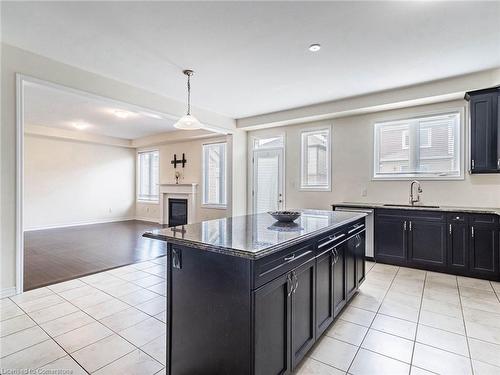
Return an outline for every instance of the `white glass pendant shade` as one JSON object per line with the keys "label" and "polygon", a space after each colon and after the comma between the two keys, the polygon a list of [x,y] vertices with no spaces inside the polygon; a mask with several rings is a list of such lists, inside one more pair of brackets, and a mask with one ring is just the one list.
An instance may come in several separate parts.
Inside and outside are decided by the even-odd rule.
{"label": "white glass pendant shade", "polygon": [[174,125],[175,128],[185,130],[194,130],[202,128],[202,124],[193,116],[189,114],[187,114],[179,119]]}

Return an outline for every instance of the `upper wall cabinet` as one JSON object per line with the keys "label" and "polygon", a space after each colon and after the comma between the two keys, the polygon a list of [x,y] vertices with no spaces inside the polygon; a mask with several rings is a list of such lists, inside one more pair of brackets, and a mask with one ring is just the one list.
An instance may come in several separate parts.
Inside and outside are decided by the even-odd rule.
{"label": "upper wall cabinet", "polygon": [[465,96],[466,100],[470,101],[471,127],[471,160],[470,165],[471,169],[471,173],[500,173],[500,86],[492,88],[467,92]]}

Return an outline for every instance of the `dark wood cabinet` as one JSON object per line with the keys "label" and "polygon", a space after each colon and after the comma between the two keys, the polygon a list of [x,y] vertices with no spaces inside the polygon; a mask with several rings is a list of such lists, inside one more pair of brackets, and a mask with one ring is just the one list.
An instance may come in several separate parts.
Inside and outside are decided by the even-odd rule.
{"label": "dark wood cabinet", "polygon": [[365,261],[366,253],[366,231],[363,231],[357,235],[358,240],[355,245],[356,263],[357,286],[359,287],[365,279],[366,271],[366,265]]}
{"label": "dark wood cabinet", "polygon": [[434,268],[439,267],[446,268],[446,249],[447,245],[446,226],[446,222],[439,222],[423,220],[415,220],[413,219],[408,221],[409,243],[409,260],[410,264],[428,265]]}
{"label": "dark wood cabinet", "polygon": [[290,330],[291,314],[291,300],[290,296],[293,284],[290,274],[286,274],[268,283],[264,286],[254,292],[255,330],[255,374],[287,374],[291,372],[291,363],[290,359],[291,351],[291,334]]}
{"label": "dark wood cabinet", "polygon": [[469,242],[468,217],[466,214],[458,213],[453,213],[448,215],[447,225],[448,227],[447,258],[447,265],[451,271],[455,271],[460,274],[466,273],[468,268],[468,254]]}
{"label": "dark wood cabinet", "polygon": [[487,278],[497,278],[499,271],[499,251],[498,247],[499,233],[497,226],[493,224],[472,224],[470,228],[469,265],[469,271],[471,276],[475,276]]}
{"label": "dark wood cabinet", "polygon": [[346,271],[345,269],[346,287],[346,298],[348,299],[357,291],[358,281],[356,271],[356,264],[357,266],[356,257],[356,246],[358,243],[359,239],[358,235],[354,235],[347,241],[345,253],[345,263]]}
{"label": "dark wood cabinet", "polygon": [[456,213],[446,213],[435,211],[413,210],[393,210],[381,209],[376,211],[375,218],[375,259],[380,262],[456,274],[493,280],[500,280],[500,235],[499,216],[490,214]]}
{"label": "dark wood cabinet", "polygon": [[315,324],[315,260],[313,259],[294,270],[291,274],[292,285],[291,300],[291,324],[292,368],[295,368],[313,345],[316,339]]}
{"label": "dark wood cabinet", "polygon": [[401,217],[380,215],[377,214],[375,221],[375,248],[377,261],[400,265],[405,265],[407,257],[407,233],[408,221],[405,217]]}
{"label": "dark wood cabinet", "polygon": [[500,110],[499,104],[500,100],[500,87],[474,91],[466,93],[466,99],[470,101],[470,125],[471,147],[470,151],[471,159],[471,173],[496,173],[500,172]]}
{"label": "dark wood cabinet", "polygon": [[333,248],[328,248],[317,256],[316,263],[316,336],[319,337],[329,326],[334,321],[333,298],[333,275],[334,257]]}
{"label": "dark wood cabinet", "polygon": [[335,256],[333,266],[333,304],[334,316],[336,317],[340,312],[345,305],[347,300],[346,289],[346,253],[347,245],[345,241],[343,243],[336,247],[335,246],[334,253]]}

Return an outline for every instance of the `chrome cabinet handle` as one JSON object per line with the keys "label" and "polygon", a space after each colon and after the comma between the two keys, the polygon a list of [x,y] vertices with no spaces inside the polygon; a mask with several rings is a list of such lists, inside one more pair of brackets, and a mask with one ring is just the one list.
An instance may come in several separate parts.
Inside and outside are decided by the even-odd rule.
{"label": "chrome cabinet handle", "polygon": [[409,224],[409,230],[412,231],[412,221],[410,221]]}
{"label": "chrome cabinet handle", "polygon": [[452,224],[449,224],[449,233],[451,236],[452,232]]}
{"label": "chrome cabinet handle", "polygon": [[497,160],[497,169],[500,169],[500,158],[498,159]]}
{"label": "chrome cabinet handle", "polygon": [[292,293],[293,289],[291,277],[291,274],[288,274],[287,277],[287,294],[289,297]]}
{"label": "chrome cabinet handle", "polygon": [[349,234],[359,229],[364,227],[364,225],[362,224],[360,224],[356,226],[355,227],[348,231],[348,235]]}
{"label": "chrome cabinet handle", "polygon": [[299,284],[298,278],[295,273],[293,274],[295,281],[295,286],[293,292],[294,294],[297,291]]}
{"label": "chrome cabinet handle", "polygon": [[475,161],[473,158],[471,161],[471,166],[473,170],[475,167]]}
{"label": "chrome cabinet handle", "polygon": [[286,261],[291,261],[295,259],[295,254],[290,255],[292,256],[288,256],[283,259]]}
{"label": "chrome cabinet handle", "polygon": [[407,222],[405,219],[404,223],[404,227],[403,225],[404,228],[404,231],[408,230],[407,229]]}
{"label": "chrome cabinet handle", "polygon": [[329,238],[330,238],[329,240],[317,246],[319,247],[317,248],[321,248],[327,246],[327,245],[336,241],[340,239],[341,238],[345,237],[345,234],[341,234],[339,235],[334,237],[330,236]]}
{"label": "chrome cabinet handle", "polygon": [[474,237],[474,228],[472,225],[471,230],[471,235],[473,239]]}

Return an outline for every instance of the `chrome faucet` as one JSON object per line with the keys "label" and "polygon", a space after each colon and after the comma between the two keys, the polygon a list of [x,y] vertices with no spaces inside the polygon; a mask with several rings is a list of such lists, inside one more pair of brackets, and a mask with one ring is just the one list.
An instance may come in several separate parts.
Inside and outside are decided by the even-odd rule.
{"label": "chrome faucet", "polygon": [[[420,185],[420,182],[416,180],[413,180],[410,185],[410,189],[409,202],[412,206],[416,203],[420,202],[420,193],[424,192],[423,191]],[[418,187],[417,190],[417,196],[415,200],[414,196],[414,191],[413,187],[416,183]]]}

